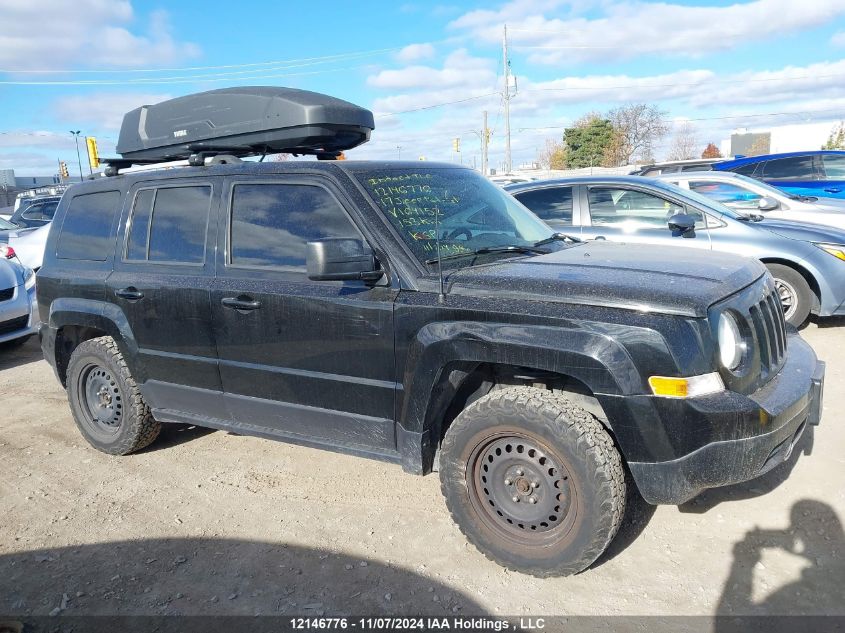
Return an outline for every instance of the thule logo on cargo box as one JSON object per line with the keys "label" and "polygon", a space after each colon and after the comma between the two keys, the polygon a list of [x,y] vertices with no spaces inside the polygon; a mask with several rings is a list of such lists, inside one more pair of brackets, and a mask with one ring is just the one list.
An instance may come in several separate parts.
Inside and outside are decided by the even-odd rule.
{"label": "thule logo on cargo box", "polygon": [[187,130],[177,130],[173,132],[173,136],[178,138],[179,137],[183,137],[187,136]]}

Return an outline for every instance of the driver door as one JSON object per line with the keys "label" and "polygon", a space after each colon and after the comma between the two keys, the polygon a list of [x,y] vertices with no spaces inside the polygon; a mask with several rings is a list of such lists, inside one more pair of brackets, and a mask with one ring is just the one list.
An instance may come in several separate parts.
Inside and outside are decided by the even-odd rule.
{"label": "driver door", "polygon": [[[629,243],[683,246],[704,249],[711,249],[710,233],[705,226],[704,214],[696,209],[684,206],[667,198],[643,190],[614,185],[587,186],[585,193],[587,213],[581,231],[581,238],[586,239],[607,240]],[[668,228],[668,219],[681,212],[693,216],[696,220],[695,231],[682,236]]]}

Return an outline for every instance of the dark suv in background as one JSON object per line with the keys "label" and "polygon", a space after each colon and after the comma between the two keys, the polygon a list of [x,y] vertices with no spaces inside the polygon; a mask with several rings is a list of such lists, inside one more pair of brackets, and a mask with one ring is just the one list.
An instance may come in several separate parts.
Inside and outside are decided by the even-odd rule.
{"label": "dark suv in background", "polygon": [[[729,255],[715,259],[708,253],[573,240],[555,232],[505,192],[471,169],[435,163],[323,161],[256,164],[222,156],[190,156],[185,167],[111,170],[114,175],[72,186],[59,205],[37,281],[43,351],[65,388],[80,433],[97,449],[120,456],[144,448],[155,439],[163,422],[189,423],[391,461],[418,475],[438,470],[447,506],[461,530],[488,557],[510,568],[540,576],[571,574],[587,568],[613,540],[622,519],[630,483],[651,503],[682,503],[708,487],[754,478],[785,460],[807,427],[819,421],[824,366],[793,328],[787,330],[771,278],[759,262]],[[276,97],[289,111],[291,100],[315,102],[313,93],[286,91]],[[309,112],[308,142],[319,113]],[[344,107],[332,101],[332,122]]]}

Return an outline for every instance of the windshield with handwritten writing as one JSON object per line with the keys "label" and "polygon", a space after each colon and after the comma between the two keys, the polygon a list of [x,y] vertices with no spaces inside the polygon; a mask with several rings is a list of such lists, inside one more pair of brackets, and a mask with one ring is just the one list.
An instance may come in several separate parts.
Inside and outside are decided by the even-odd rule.
{"label": "windshield with handwritten writing", "polygon": [[[425,262],[437,257],[436,236],[439,229],[441,257],[509,246],[528,247],[553,235],[553,230],[504,191],[476,172],[463,168],[424,168],[412,169],[397,168],[391,169],[362,171],[355,175],[419,260]],[[450,261],[450,265],[460,265],[460,258]]]}

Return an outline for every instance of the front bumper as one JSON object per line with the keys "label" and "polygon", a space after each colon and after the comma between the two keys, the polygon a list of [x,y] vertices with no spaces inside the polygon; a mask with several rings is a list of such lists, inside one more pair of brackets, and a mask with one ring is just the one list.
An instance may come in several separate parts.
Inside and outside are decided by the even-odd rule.
{"label": "front bumper", "polygon": [[807,425],[818,425],[821,416],[825,365],[816,358],[811,347],[795,333],[789,336],[787,360],[778,375],[753,394],[744,396],[730,392],[675,402],[680,404],[683,423],[694,425],[705,423],[712,440],[677,458],[664,461],[628,461],[631,473],[643,497],[651,504],[681,504],[708,488],[733,484],[756,478],[788,459]]}
{"label": "front bumper", "polygon": [[38,332],[39,324],[39,314],[34,287],[28,290],[22,285],[15,288],[12,298],[4,301],[0,301],[0,343],[29,336]]}

